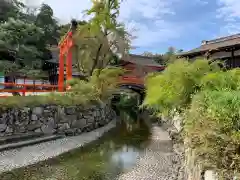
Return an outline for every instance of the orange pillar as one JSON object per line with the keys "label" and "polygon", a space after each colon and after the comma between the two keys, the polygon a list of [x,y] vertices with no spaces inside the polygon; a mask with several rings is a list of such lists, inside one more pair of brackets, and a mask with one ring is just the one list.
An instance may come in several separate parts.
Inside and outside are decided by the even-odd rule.
{"label": "orange pillar", "polygon": [[59,92],[63,92],[64,90],[64,54],[62,52],[62,47],[60,48],[59,63],[59,67],[58,82],[58,88]]}
{"label": "orange pillar", "polygon": [[66,62],[67,66],[66,64],[67,68],[66,66],[67,72],[67,80],[71,80],[72,78],[72,52],[70,48],[67,55],[67,64]]}

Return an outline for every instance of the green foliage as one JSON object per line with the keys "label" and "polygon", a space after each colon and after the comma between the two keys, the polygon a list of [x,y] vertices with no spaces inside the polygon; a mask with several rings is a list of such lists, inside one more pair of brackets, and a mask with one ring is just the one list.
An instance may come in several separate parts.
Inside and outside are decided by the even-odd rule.
{"label": "green foliage", "polygon": [[[59,29],[60,37],[63,39],[68,31],[70,30],[71,25],[69,22],[68,24],[60,25]],[[79,21],[81,20],[77,21],[78,25],[79,26],[83,25],[87,23],[86,21]]]}
{"label": "green foliage", "polygon": [[218,171],[224,179],[231,177],[235,174],[240,172],[240,150],[239,152],[240,144],[240,110],[240,91],[215,91],[211,90],[209,91],[204,91],[194,97],[190,108],[187,114],[184,128],[186,137],[190,146],[196,154],[196,160],[204,163],[205,167],[209,167],[217,169]]}
{"label": "green foliage", "polygon": [[116,104],[118,108],[123,108],[130,109],[134,110],[132,109],[138,109],[139,101],[140,98],[138,94],[134,92],[128,91],[124,91],[126,92],[120,91],[123,92],[119,95],[120,97],[119,103],[118,101],[117,104]]}
{"label": "green foliage", "polygon": [[46,4],[42,4],[40,10],[41,11],[37,14],[35,24],[37,25],[35,26],[41,27],[44,33],[44,34],[41,39],[41,41],[45,44],[50,45],[54,45],[58,44],[58,41],[60,36],[59,27],[57,22],[53,16],[53,12],[52,8],[48,5]]}
{"label": "green foliage", "polygon": [[169,47],[167,52],[162,56],[163,62],[165,65],[171,64],[172,63],[177,59],[176,56],[176,49],[173,47]]}
{"label": "green foliage", "polygon": [[199,59],[191,63],[183,59],[182,60],[178,60],[168,66],[165,71],[160,74],[153,74],[146,78],[147,84],[147,96],[143,104],[161,114],[166,112],[168,113],[174,110],[182,110],[183,114],[185,114],[185,118],[183,122],[184,126],[184,136],[188,145],[196,155],[195,159],[196,163],[200,162],[206,168],[212,168],[216,169],[223,179],[227,179],[240,172],[240,117],[240,91],[239,87],[240,77],[240,71],[238,68],[233,70],[225,71],[221,70],[218,66],[218,62],[212,63],[203,59]]}
{"label": "green foliage", "polygon": [[[15,61],[19,69],[17,70],[26,69],[26,71],[30,69],[34,71],[38,70],[40,74],[41,72],[42,66],[45,60],[52,59],[50,50],[48,50],[48,45],[56,45],[60,35],[58,31],[59,28],[58,23],[53,16],[53,11],[49,5],[43,4],[42,5],[39,12],[37,14],[18,0],[1,0],[0,15],[0,60],[6,60]],[[7,68],[9,72],[11,68]]]}
{"label": "green foliage", "polygon": [[92,93],[88,93],[84,94],[82,93],[85,93],[87,89],[85,85],[81,93],[76,94],[70,93],[72,92],[62,94],[56,93],[50,93],[47,95],[42,95],[44,96],[39,95],[29,96],[14,96],[6,98],[0,98],[0,105],[1,109],[12,108],[32,107],[43,105],[60,105],[65,106],[78,105],[82,105],[86,106],[92,103],[94,103],[98,102],[98,99],[94,97]]}
{"label": "green foliage", "polygon": [[219,91],[224,90],[240,90],[240,69],[238,68],[232,70],[223,72],[221,71],[213,73],[206,74],[202,79],[201,84],[202,89],[205,90],[215,90]]}
{"label": "green foliage", "polygon": [[3,61],[0,61],[0,72],[3,72],[5,74],[12,73],[10,72],[15,72],[20,69],[19,65],[10,61],[5,60],[1,60]]}
{"label": "green foliage", "polygon": [[23,15],[21,11],[21,8],[25,7],[24,6],[24,4],[17,0],[10,0],[12,1],[6,0],[1,0],[0,13],[0,23],[3,23],[9,19],[7,18],[19,18]]}
{"label": "green foliage", "polygon": [[219,68],[214,64],[209,65],[207,61],[203,59],[199,59],[191,63],[184,59],[180,59],[169,65],[163,72],[158,74],[152,75],[145,80],[147,80],[146,85],[147,90],[146,93],[146,97],[144,101],[144,105],[151,108],[158,110],[156,111],[161,111],[168,112],[174,109],[178,109],[185,108],[191,101],[192,95],[199,91],[201,86],[201,80],[204,75],[211,72],[219,71]]}
{"label": "green foliage", "polygon": [[91,77],[89,77],[88,81],[78,80],[80,79],[74,79],[69,82],[72,87],[71,92],[67,93],[73,96],[83,96],[84,99],[97,100],[105,101],[109,99],[116,89],[119,77],[121,75],[124,73],[124,70],[120,68],[105,68],[101,70],[95,69]]}
{"label": "green foliage", "polygon": [[108,0],[110,1],[102,0],[98,1],[94,0],[93,3],[92,8],[86,11],[86,15],[91,15],[92,17],[86,25],[79,26],[77,31],[74,37],[74,41],[76,45],[75,53],[78,60],[77,62],[79,71],[88,76],[92,75],[95,69],[102,69],[112,63],[116,60],[116,55],[125,55],[128,51],[130,42],[129,38],[129,34],[125,30],[124,25],[116,21],[117,20],[119,13],[120,4],[119,0]]}

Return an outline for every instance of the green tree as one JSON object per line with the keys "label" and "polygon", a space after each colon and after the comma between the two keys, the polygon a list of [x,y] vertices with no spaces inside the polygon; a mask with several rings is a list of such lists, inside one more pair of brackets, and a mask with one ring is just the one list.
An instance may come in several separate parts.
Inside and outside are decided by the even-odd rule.
{"label": "green tree", "polygon": [[39,27],[41,27],[44,33],[44,35],[41,40],[43,44],[54,45],[58,44],[59,37],[60,35],[58,31],[59,27],[57,22],[55,18],[53,16],[53,12],[52,8],[48,5],[46,4],[42,4],[39,12],[36,17],[36,25]]}
{"label": "green tree", "polygon": [[176,49],[173,47],[169,47],[167,52],[162,56],[164,64],[167,64],[165,65],[172,63],[176,60]]}
{"label": "green tree", "polygon": [[161,54],[157,54],[159,53],[154,54],[150,52],[145,52],[142,54],[143,56],[152,57],[157,63],[162,64],[166,63],[164,61],[163,55]]}
{"label": "green tree", "polygon": [[14,52],[15,59],[17,63],[24,67],[27,66],[31,67],[35,69],[41,67],[41,52],[39,52],[36,46],[36,45],[43,35],[43,32],[41,28],[39,28],[33,24],[27,23],[23,21],[10,18],[6,23],[2,24],[0,24],[0,47],[3,51],[8,52]]}
{"label": "green tree", "polygon": [[76,56],[78,60],[77,62],[79,70],[88,76],[92,75],[95,69],[99,69],[100,71],[112,62],[114,55],[123,56],[127,54],[130,47],[130,38],[129,34],[125,30],[124,25],[118,22],[117,19],[119,15],[120,1],[118,0],[104,0],[96,1],[98,0],[93,0],[92,8],[86,11],[86,14],[92,16],[88,23],[84,25],[79,27],[75,35],[74,39],[77,46],[77,54]]}
{"label": "green tree", "polygon": [[8,18],[19,18],[22,14],[21,10],[24,6],[24,4],[17,0],[0,0],[0,23],[2,23],[8,20]]}
{"label": "green tree", "polygon": [[[65,36],[68,31],[70,30],[71,25],[69,22],[68,24],[60,25],[59,28],[60,37],[61,37]],[[78,20],[77,22],[78,26],[84,25],[88,22],[84,21]]]}

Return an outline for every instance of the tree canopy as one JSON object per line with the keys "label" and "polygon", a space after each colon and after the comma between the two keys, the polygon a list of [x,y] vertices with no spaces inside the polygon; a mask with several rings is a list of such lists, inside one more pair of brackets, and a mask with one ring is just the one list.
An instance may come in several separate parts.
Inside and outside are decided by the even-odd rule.
{"label": "tree canopy", "polygon": [[[53,11],[51,7],[46,4],[42,4],[40,8],[38,13],[32,9],[26,6],[18,0],[1,0],[0,13],[0,61],[2,61],[0,67],[0,71],[5,71],[9,72],[18,70],[23,72],[23,69],[26,69],[25,74],[29,74],[30,70],[36,74],[36,71],[40,71],[45,61],[52,58],[51,52],[49,49],[50,46],[57,45],[61,35],[60,32],[61,27],[53,15]],[[14,66],[13,64],[8,61],[14,62]]]}
{"label": "tree canopy", "polygon": [[130,48],[130,35],[126,31],[124,25],[120,21],[119,23],[117,19],[119,15],[120,1],[118,0],[93,0],[92,2],[93,4],[91,8],[85,12],[86,14],[91,16],[90,20],[85,24],[79,27],[74,37],[74,39],[76,46],[76,55],[77,63],[79,70],[88,76],[91,76],[96,69],[101,70],[112,63],[116,61],[117,57],[121,56],[125,56],[128,52]]}

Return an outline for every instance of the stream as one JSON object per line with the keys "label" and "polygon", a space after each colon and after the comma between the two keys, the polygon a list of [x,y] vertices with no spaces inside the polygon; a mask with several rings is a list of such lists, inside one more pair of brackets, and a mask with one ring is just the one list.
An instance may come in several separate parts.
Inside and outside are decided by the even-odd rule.
{"label": "stream", "polygon": [[132,111],[125,111],[121,110],[120,113],[121,121],[119,121],[117,127],[111,130],[98,140],[91,143],[82,148],[71,151],[55,158],[22,168],[0,174],[0,179],[3,180],[115,180],[122,173],[127,171],[134,167],[138,159],[139,154],[142,153],[150,142],[151,130],[144,122],[143,117]]}

